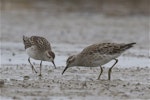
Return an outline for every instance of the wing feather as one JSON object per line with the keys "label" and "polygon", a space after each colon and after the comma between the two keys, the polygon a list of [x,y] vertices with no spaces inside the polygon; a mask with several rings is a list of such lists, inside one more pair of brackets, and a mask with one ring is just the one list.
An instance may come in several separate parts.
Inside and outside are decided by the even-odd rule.
{"label": "wing feather", "polygon": [[109,55],[113,54],[120,53],[126,50],[121,48],[127,44],[123,44],[111,43],[101,43],[99,44],[94,44],[90,46],[86,47],[88,48],[82,49],[84,50],[80,53],[85,54],[89,54],[90,55],[94,53],[105,54],[111,54]]}
{"label": "wing feather", "polygon": [[49,42],[44,38],[39,36],[33,36],[29,38],[24,36],[23,35],[24,46],[25,44],[25,49],[26,49],[34,45],[36,46],[41,50],[51,50],[51,46]]}

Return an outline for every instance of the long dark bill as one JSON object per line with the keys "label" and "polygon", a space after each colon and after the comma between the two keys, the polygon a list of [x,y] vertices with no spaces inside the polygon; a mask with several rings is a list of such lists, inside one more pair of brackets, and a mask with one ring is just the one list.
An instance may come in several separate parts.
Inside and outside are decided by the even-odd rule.
{"label": "long dark bill", "polygon": [[68,69],[68,66],[66,66],[62,73],[63,76],[64,72]]}
{"label": "long dark bill", "polygon": [[53,60],[52,62],[56,70],[56,66]]}

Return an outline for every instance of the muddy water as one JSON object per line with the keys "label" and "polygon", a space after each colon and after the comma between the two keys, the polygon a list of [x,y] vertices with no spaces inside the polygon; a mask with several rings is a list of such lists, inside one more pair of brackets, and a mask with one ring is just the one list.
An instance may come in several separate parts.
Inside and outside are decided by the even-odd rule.
{"label": "muddy water", "polygon": [[[31,69],[27,61],[28,56],[26,54],[22,43],[7,43],[3,42],[1,45],[1,67],[0,69],[1,77],[0,79],[4,81],[4,84],[1,84],[1,91],[0,95],[2,100],[22,99],[23,100],[29,99],[44,100],[52,99],[53,100],[63,100],[70,99],[74,100],[78,99],[83,100],[83,99],[87,100],[96,99],[108,99],[106,100],[112,99],[116,100],[123,99],[138,99],[136,98],[145,99],[149,99],[150,87],[150,76],[149,59],[148,50],[144,49],[139,49],[133,48],[129,50],[124,53],[118,58],[119,62],[113,70],[112,73],[112,80],[110,81],[107,80],[108,76],[107,72],[110,65],[112,65],[113,61],[108,64],[104,65],[104,72],[102,75],[101,80],[97,80],[100,71],[99,67],[94,68],[80,67],[76,67],[68,69],[64,75],[61,75],[63,69],[64,69],[66,60],[69,55],[79,53],[85,46],[86,48],[87,44],[76,44],[76,45],[61,43],[63,44],[53,44],[53,49],[56,53],[56,59],[55,61],[58,69],[54,69],[52,64],[49,62],[44,62],[42,70],[42,77],[39,77],[38,74],[32,73]],[[40,61],[32,60],[39,73],[39,65]]]}
{"label": "muddy water", "polygon": [[[28,64],[27,58],[28,60],[28,56],[25,52],[24,47],[22,43],[2,43],[1,48],[1,52],[2,56],[1,63],[2,65],[9,64]],[[122,54],[122,56],[117,59],[119,59],[119,63],[116,65],[119,67],[144,67],[149,66],[149,59],[148,50],[142,49],[144,50],[140,50],[132,48],[132,49],[129,50]],[[67,59],[69,55],[76,54],[82,51],[83,48],[87,46],[88,45],[82,45],[78,44],[74,45],[68,44],[63,43],[65,44],[60,43],[62,44],[53,44],[54,48],[54,50],[56,53],[56,57],[55,61],[58,67],[63,66],[65,66],[66,62],[66,58]],[[53,65],[49,62],[45,62],[42,64],[47,65]],[[113,62],[106,65],[104,66],[111,66]],[[39,63],[39,61],[37,61],[33,60],[33,62]]]}
{"label": "muddy water", "polygon": [[[83,100],[104,99],[108,100],[137,99],[150,99],[150,80],[149,41],[149,16],[135,16],[116,16],[118,17],[106,16],[98,13],[84,12],[61,12],[57,9],[55,10],[59,12],[53,12],[48,9],[42,10],[22,8],[16,9],[6,9],[1,11],[2,15],[1,16],[1,35],[0,39],[1,41],[0,46],[1,44],[0,50],[1,54],[0,61],[1,64],[0,69],[0,98],[3,100],[11,100],[15,99],[20,100],[50,100],[48,99],[57,100],[64,100],[68,99],[73,100]],[[110,81],[107,80],[108,76],[108,68],[112,65],[113,61],[103,66],[104,68],[104,72],[102,75],[101,80],[97,80],[100,71],[99,67],[94,68],[90,68],[76,67],[68,69],[64,75],[60,75],[65,66],[65,62],[68,56],[80,52],[83,48],[97,42],[110,42],[125,43],[136,42],[135,47],[125,52],[118,58],[119,62],[112,71],[112,80]],[[38,74],[32,73],[31,69],[27,61],[28,56],[26,55],[22,41],[22,36],[24,35],[28,36],[35,35],[39,35],[47,38],[51,42],[53,50],[56,54],[56,58],[55,61],[58,69],[54,69],[52,64],[49,62],[43,62],[42,77],[39,77]],[[38,72],[39,72],[39,61],[32,60]],[[55,7],[53,3],[51,7]]]}

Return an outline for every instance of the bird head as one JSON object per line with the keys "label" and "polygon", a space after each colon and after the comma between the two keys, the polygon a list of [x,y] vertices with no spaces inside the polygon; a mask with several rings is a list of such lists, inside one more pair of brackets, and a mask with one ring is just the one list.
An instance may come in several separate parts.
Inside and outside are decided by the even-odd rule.
{"label": "bird head", "polygon": [[76,55],[73,55],[69,57],[68,58],[66,62],[66,66],[62,73],[62,74],[70,67],[76,66]]}
{"label": "bird head", "polygon": [[52,50],[47,50],[46,53],[46,60],[52,62],[55,68],[56,68],[55,61],[54,63],[55,56],[54,52],[50,51]]}

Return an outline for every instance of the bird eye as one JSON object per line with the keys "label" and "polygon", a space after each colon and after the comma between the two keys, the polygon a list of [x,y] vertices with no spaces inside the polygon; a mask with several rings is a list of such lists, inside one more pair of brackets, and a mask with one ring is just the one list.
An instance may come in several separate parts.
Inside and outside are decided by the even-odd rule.
{"label": "bird eye", "polygon": [[73,56],[71,56],[67,59],[67,63],[72,63],[74,60]]}
{"label": "bird eye", "polygon": [[68,59],[67,64],[71,63],[71,60],[69,60]]}
{"label": "bird eye", "polygon": [[46,56],[50,59],[51,59],[51,56]]}
{"label": "bird eye", "polygon": [[68,61],[69,64],[71,61]]}

